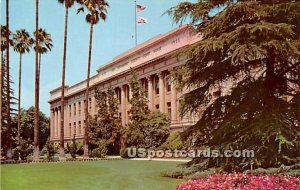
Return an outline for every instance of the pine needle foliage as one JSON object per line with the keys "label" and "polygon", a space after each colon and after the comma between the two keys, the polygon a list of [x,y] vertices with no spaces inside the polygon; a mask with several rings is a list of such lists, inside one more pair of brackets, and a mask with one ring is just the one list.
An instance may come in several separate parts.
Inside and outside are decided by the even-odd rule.
{"label": "pine needle foliage", "polygon": [[249,169],[252,162],[255,167],[275,167],[283,165],[291,165],[299,162],[300,152],[300,107],[299,103],[300,93],[300,1],[290,0],[263,0],[259,1],[241,0],[200,0],[196,3],[184,2],[166,11],[177,24],[189,19],[195,31],[195,35],[201,35],[202,40],[180,52],[187,59],[172,74],[178,84],[178,88],[187,88],[191,90],[181,98],[181,115],[203,111],[202,117],[196,124],[185,131],[185,139],[190,147],[208,147],[220,150],[235,150],[250,149],[255,151],[255,158],[212,158],[208,159],[202,158],[193,159],[188,165],[203,170],[210,168],[220,168],[227,171],[241,171]]}

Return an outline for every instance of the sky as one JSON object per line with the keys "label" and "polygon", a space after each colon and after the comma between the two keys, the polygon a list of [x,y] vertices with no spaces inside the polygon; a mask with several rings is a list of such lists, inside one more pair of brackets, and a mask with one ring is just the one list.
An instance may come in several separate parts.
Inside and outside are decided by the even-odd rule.
{"label": "sky", "polygon": [[[107,20],[99,22],[94,28],[92,58],[91,72],[92,76],[96,74],[96,69],[108,62],[118,55],[135,46],[134,33],[134,17],[135,13],[134,6],[134,0],[108,0],[110,7],[108,10]],[[57,0],[40,0],[39,15],[39,25],[52,35],[53,45],[52,51],[46,54],[42,55],[41,64],[40,95],[40,110],[49,116],[50,110],[50,106],[48,102],[50,99],[50,91],[61,85],[61,73],[63,49],[63,44],[65,9]],[[67,53],[66,78],[66,85],[73,85],[85,79],[86,75],[88,54],[89,36],[89,26],[85,21],[85,13],[76,14],[79,7],[76,5],[69,10],[68,40]],[[138,16],[148,19],[148,24],[142,24],[138,25],[138,43],[141,43],[157,35],[165,33],[177,27],[173,22],[168,15],[162,15],[165,11],[183,1],[184,0],[137,0],[137,3],[146,7],[145,11],[138,13]],[[35,28],[35,0],[10,0],[10,28],[13,32],[19,29],[26,29],[31,35]],[[23,55],[22,78],[21,101],[21,107],[26,108],[34,105],[35,55],[33,50],[30,53]],[[11,47],[10,54],[11,77],[14,83],[15,97],[17,97],[19,56]],[[1,0],[1,24],[5,24],[5,1]]]}

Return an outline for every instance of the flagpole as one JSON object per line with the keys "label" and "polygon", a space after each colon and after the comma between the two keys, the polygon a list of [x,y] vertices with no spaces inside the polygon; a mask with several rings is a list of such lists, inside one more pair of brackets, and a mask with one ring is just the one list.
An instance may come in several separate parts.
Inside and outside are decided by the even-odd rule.
{"label": "flagpole", "polygon": [[136,0],[135,1],[135,6],[134,4],[135,14],[135,46],[137,46],[137,4]]}

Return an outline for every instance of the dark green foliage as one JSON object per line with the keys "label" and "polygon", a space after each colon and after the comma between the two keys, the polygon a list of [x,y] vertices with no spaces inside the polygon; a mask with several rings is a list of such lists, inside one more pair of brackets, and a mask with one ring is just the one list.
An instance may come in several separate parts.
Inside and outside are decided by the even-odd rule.
{"label": "dark green foliage", "polygon": [[[34,107],[31,107],[27,109],[21,109],[21,137],[24,139],[29,139],[31,143],[32,142],[34,141]],[[41,150],[45,145],[49,136],[50,132],[50,121],[49,119],[44,113],[40,112],[39,115],[39,145]],[[12,119],[12,127],[13,129],[17,129],[17,116]],[[14,134],[14,139],[16,135],[17,134]]]}
{"label": "dark green foliage", "polygon": [[147,103],[148,101],[145,94],[140,81],[139,81],[137,73],[131,69],[131,73],[132,77],[129,81],[130,88],[132,93],[132,96],[130,100],[131,107],[130,110],[130,122],[126,128],[125,128],[123,134],[124,132],[125,143],[126,147],[134,146],[141,147],[145,147],[145,137],[143,131],[147,126],[147,122],[148,118],[147,117],[150,112],[147,108]]}
{"label": "dark green foliage", "polygon": [[71,155],[71,156],[74,160],[76,158],[76,154],[78,150],[78,144],[76,143],[75,136],[74,136],[72,140],[72,142],[70,146],[68,142],[67,145],[67,150]]}
{"label": "dark green foliage", "polygon": [[180,150],[184,148],[184,143],[182,139],[181,134],[180,132],[172,132],[166,141],[166,142],[161,145],[160,148],[166,150]]}
{"label": "dark green foliage", "polygon": [[181,115],[193,112],[198,112],[204,109],[204,113],[196,125],[189,128],[183,135],[190,146],[198,148],[205,146],[219,150],[232,149],[251,149],[255,151],[255,158],[234,159],[228,158],[194,159],[188,166],[198,166],[197,170],[204,170],[214,167],[229,171],[236,170],[246,170],[250,168],[250,162],[254,162],[254,167],[275,167],[294,164],[300,156],[300,108],[299,104],[300,90],[300,1],[278,1],[274,0],[254,1],[208,0],[195,3],[185,2],[167,11],[177,23],[187,18],[191,19],[196,32],[203,34],[203,40],[179,53],[187,58],[183,63],[173,74],[179,88],[186,87],[192,90],[183,96],[181,102]]}
{"label": "dark green foliage", "polygon": [[158,112],[150,112],[147,107],[147,103],[148,101],[144,91],[136,73],[132,69],[132,77],[129,81],[129,84],[132,91],[132,97],[130,100],[131,107],[130,112],[130,122],[124,130],[124,134],[125,142],[126,147],[134,146],[138,147],[151,148],[158,147],[166,140],[169,135],[169,122],[166,115],[162,113]]}
{"label": "dark green foliage", "polygon": [[128,153],[127,147],[122,147],[120,150],[120,156],[123,158],[129,158]]}
{"label": "dark green foliage", "polygon": [[96,90],[95,98],[97,103],[98,111],[94,118],[90,119],[90,124],[89,141],[90,145],[89,146],[91,149],[98,148],[99,141],[105,140],[107,148],[107,153],[111,155],[118,154],[120,149],[121,141],[121,129],[122,127],[120,118],[118,116],[118,102],[114,95],[114,90],[110,87],[106,93],[102,92]]}
{"label": "dark green foliage", "polygon": [[158,147],[164,143],[167,139],[169,136],[169,131],[170,123],[167,115],[158,111],[154,111],[156,112],[152,112],[148,115],[148,119],[146,123],[147,125],[145,129],[144,128],[143,133],[145,137],[144,142],[145,140],[145,148],[154,148]]}
{"label": "dark green foliage", "polygon": [[26,160],[28,156],[32,154],[33,148],[32,144],[31,144],[30,140],[24,140],[22,139],[20,143],[20,145],[19,145],[13,149],[13,159],[18,160],[20,156],[21,161],[22,160]]}
{"label": "dark green foliage", "polygon": [[[29,109],[21,109],[21,135],[22,141],[27,142],[25,143],[31,144],[33,143],[34,135],[34,107],[30,107]],[[39,123],[40,121],[39,134],[40,132],[39,141],[40,149],[42,149],[45,145],[50,133],[50,120],[46,116],[44,113],[40,112],[40,116]],[[17,140],[16,142],[17,136],[17,116],[12,117],[12,138],[13,142],[12,146],[15,147],[17,146]],[[7,127],[3,126],[2,131],[1,141],[6,143],[6,128]],[[6,147],[5,144],[1,145],[4,151]]]}
{"label": "dark green foliage", "polygon": [[99,141],[98,145],[99,146],[91,151],[89,156],[93,158],[94,157],[98,158],[102,158],[106,157],[108,149],[107,151],[107,145],[105,141],[105,139],[104,141],[103,139]]}
{"label": "dark green foliage", "polygon": [[50,142],[49,138],[48,138],[46,143],[42,151],[46,157],[47,161],[52,161],[55,159],[53,158],[55,153],[56,153],[55,147],[54,147],[53,143]]}

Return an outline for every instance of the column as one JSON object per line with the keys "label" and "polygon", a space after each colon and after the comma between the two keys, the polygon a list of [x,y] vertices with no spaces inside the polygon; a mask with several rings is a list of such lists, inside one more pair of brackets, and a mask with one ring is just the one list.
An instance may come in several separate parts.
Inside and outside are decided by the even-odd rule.
{"label": "column", "polygon": [[54,134],[53,136],[54,132],[54,111],[55,110],[51,109],[50,118],[50,139],[53,139]]}
{"label": "column", "polygon": [[171,85],[171,122],[174,122],[172,121],[176,122],[177,120],[177,111],[178,113],[177,104],[177,93],[174,82],[172,80]]}
{"label": "column", "polygon": [[96,101],[95,96],[90,97],[92,98],[92,106],[91,115],[94,116],[96,112]]}
{"label": "column", "polygon": [[59,107],[58,110],[58,121],[57,119],[58,123],[57,127],[58,126],[57,128],[57,132],[56,136],[59,137],[60,137],[60,132],[61,124],[60,120],[61,114],[61,107]]}
{"label": "column", "polygon": [[54,111],[54,130],[53,137],[56,137],[58,124],[58,114],[57,107]]}
{"label": "column", "polygon": [[129,85],[126,85],[125,96],[125,112],[126,116],[125,119],[125,123],[128,124],[129,123],[129,119],[128,110],[130,104],[129,103],[129,99],[130,89]]}
{"label": "column", "polygon": [[149,102],[148,103],[148,107],[150,111],[153,111],[153,80],[151,76],[151,75],[147,77],[148,85],[148,98]]}
{"label": "column", "polygon": [[161,72],[159,74],[159,106],[160,112],[163,112],[164,114],[165,110],[165,89],[164,78],[164,74],[165,73]]}
{"label": "column", "polygon": [[68,131],[68,124],[69,118],[68,120],[69,116],[68,109],[68,105],[69,104],[65,103],[64,108],[64,138],[68,136],[67,129]]}
{"label": "column", "polygon": [[126,99],[125,92],[126,94],[125,87],[126,86],[121,86],[121,112],[122,116],[121,118],[123,127],[124,125],[125,127],[126,121]]}

